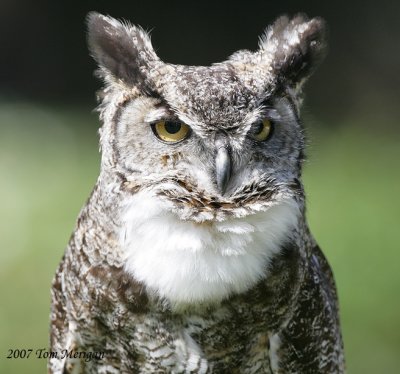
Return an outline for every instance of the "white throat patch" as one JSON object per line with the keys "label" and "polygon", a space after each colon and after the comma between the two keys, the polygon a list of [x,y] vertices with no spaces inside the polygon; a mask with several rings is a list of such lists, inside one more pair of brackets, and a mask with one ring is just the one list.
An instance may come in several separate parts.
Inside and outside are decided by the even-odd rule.
{"label": "white throat patch", "polygon": [[166,208],[160,200],[149,192],[139,192],[131,197],[125,206],[122,216],[122,227],[120,235],[120,243],[125,255],[125,270],[137,280],[144,283],[148,289],[167,299],[173,304],[181,304],[219,301],[233,293],[241,293],[253,286],[261,279],[267,276],[268,264],[271,258],[280,251],[280,247],[296,224],[299,214],[298,206],[294,200],[288,199],[261,212],[241,218],[234,218],[219,222],[198,223],[181,220]]}

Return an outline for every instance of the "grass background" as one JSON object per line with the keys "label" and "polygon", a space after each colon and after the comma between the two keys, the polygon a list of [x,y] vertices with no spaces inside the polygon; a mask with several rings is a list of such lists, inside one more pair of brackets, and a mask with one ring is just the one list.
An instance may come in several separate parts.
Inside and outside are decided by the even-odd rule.
{"label": "grass background", "polygon": [[[309,129],[310,136],[309,159],[303,173],[308,200],[308,218],[313,232],[333,267],[339,290],[344,340],[349,373],[398,373],[400,365],[400,258],[399,245],[400,179],[398,162],[400,158],[400,134],[389,126],[384,126],[372,120],[360,123],[349,121],[334,127],[313,125]],[[48,347],[48,324],[50,283],[79,211],[89,194],[98,174],[99,159],[96,130],[98,125],[96,115],[75,109],[46,107],[30,104],[2,103],[0,107],[0,305],[0,373],[45,373],[46,361],[32,356],[28,359],[6,359],[9,349],[39,349]]]}

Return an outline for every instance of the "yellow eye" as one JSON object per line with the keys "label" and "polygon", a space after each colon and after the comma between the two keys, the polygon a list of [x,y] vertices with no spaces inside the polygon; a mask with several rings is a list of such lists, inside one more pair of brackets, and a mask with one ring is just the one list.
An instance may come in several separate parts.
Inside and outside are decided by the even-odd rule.
{"label": "yellow eye", "polygon": [[253,133],[253,138],[258,141],[263,141],[267,140],[272,131],[272,122],[267,119],[265,119],[257,123],[255,129]]}
{"label": "yellow eye", "polygon": [[168,143],[176,143],[185,139],[190,133],[190,127],[182,122],[166,121],[159,121],[151,126],[154,133],[161,141]]}

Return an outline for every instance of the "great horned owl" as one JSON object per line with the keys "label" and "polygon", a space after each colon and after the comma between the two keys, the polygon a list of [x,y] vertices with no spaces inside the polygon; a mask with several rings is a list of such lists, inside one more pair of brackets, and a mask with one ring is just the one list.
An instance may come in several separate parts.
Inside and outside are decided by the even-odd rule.
{"label": "great horned owl", "polygon": [[225,61],[208,67],[175,65],[161,61],[154,51],[148,35],[142,29],[96,13],[88,15],[88,43],[104,83],[99,110],[103,125],[100,132],[102,154],[100,175],[91,196],[81,212],[76,227],[54,279],[52,293],[50,373],[343,373],[344,361],[335,285],[329,265],[310,233],[305,218],[305,201],[301,172],[304,155],[304,134],[299,115],[303,84],[324,53],[324,22],[317,18],[309,20],[302,14],[293,18],[281,17],[261,37],[258,51],[238,51]]}

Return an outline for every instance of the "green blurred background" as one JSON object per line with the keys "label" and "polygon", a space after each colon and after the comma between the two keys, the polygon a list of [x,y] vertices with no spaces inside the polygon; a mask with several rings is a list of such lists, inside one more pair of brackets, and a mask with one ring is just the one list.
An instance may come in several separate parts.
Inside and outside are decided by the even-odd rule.
{"label": "green blurred background", "polygon": [[0,4],[0,319],[0,373],[42,373],[46,371],[46,361],[32,356],[28,359],[6,359],[9,349],[39,349],[48,347],[49,288],[52,277],[74,226],[75,220],[97,177],[99,164],[96,114],[90,111],[95,107],[94,92],[101,85],[91,76],[95,66],[86,52],[84,17],[88,10],[96,10],[133,21],[152,31],[152,38],[158,52],[166,61],[190,64],[206,64],[221,60],[239,48],[255,49],[258,35],[278,14],[304,11],[311,16],[322,15],[330,25],[330,54],[308,85],[304,111],[304,120],[309,136],[308,159],[304,174],[308,203],[308,218],[312,230],[334,269],[339,291],[344,340],[349,373],[400,373],[400,248],[399,244],[400,200],[400,142],[399,119],[400,57],[398,19],[400,6],[392,2],[336,2],[332,3],[291,1],[276,3],[267,1],[239,2],[163,2],[85,1],[81,2],[2,0]]}

